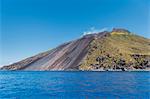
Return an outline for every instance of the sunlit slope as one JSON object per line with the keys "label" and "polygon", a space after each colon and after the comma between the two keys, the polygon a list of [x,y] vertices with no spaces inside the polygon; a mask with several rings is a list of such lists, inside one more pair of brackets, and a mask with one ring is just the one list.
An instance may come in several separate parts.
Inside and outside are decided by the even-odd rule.
{"label": "sunlit slope", "polygon": [[112,31],[109,36],[99,39],[95,39],[90,43],[89,47],[89,51],[85,59],[80,66],[80,69],[83,70],[93,70],[97,69],[104,70],[114,70],[118,69],[125,70],[144,69],[150,66],[150,40],[133,34],[129,32],[123,31]]}

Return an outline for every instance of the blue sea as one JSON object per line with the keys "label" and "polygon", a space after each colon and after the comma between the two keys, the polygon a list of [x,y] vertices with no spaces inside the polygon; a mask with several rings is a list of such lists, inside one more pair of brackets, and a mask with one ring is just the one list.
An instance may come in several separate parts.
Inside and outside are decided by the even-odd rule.
{"label": "blue sea", "polygon": [[46,71],[40,72],[36,71],[30,72],[32,71],[1,71],[0,74],[0,99],[150,99],[150,72],[50,72]]}

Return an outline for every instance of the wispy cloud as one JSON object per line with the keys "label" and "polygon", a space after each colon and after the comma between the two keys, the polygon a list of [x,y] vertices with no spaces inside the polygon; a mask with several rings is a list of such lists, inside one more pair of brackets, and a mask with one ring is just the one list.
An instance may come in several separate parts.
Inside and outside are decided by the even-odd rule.
{"label": "wispy cloud", "polygon": [[91,34],[96,33],[102,32],[108,30],[106,27],[101,29],[96,29],[95,27],[91,27],[90,30],[83,32],[83,35]]}

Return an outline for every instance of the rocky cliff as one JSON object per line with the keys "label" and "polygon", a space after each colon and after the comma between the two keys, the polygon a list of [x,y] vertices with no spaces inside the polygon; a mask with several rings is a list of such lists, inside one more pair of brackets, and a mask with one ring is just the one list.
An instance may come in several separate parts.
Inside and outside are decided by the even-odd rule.
{"label": "rocky cliff", "polygon": [[104,32],[85,35],[82,37],[78,39],[61,45],[49,51],[41,53],[32,57],[30,57],[21,61],[7,66],[4,66],[0,69],[5,70],[56,70],[84,70],[97,71],[106,70],[104,71],[113,70],[123,70],[121,71],[130,70],[149,70],[150,68],[150,39],[147,39],[136,35],[127,30],[123,29],[114,29],[110,32],[104,31]]}

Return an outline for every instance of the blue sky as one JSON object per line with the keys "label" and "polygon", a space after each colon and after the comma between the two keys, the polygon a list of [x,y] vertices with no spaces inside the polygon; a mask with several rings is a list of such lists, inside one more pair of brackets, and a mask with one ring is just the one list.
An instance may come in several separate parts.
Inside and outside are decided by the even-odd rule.
{"label": "blue sky", "polygon": [[9,64],[36,54],[40,52],[46,51],[55,47],[64,42],[72,40],[82,36],[83,32],[88,31],[91,27],[95,27],[97,29],[106,29],[110,30],[114,27],[118,27],[125,28],[137,34],[145,37],[150,38],[150,29],[148,28],[150,25],[150,0],[1,0],[1,14],[0,12],[1,17],[1,21],[0,28],[1,26],[0,39],[0,66]]}

